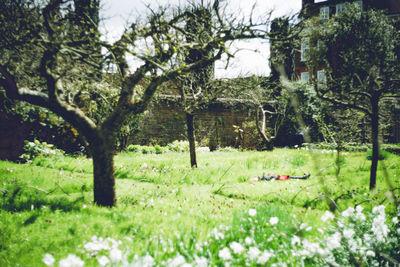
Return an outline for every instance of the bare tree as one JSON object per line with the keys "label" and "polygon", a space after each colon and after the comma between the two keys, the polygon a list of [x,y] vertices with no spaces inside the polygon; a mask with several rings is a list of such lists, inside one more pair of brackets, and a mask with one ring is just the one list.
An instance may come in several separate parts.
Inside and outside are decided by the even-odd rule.
{"label": "bare tree", "polygon": [[[12,1],[10,0],[10,6],[5,6],[0,15],[7,23],[3,28],[12,30],[0,42],[2,53],[0,57],[0,84],[9,98],[23,101],[46,108],[61,117],[75,127],[87,142],[93,158],[94,182],[94,202],[101,206],[114,206],[116,202],[114,168],[113,158],[116,140],[119,131],[129,116],[144,112],[149,102],[159,87],[167,81],[173,80],[192,71],[209,66],[228,52],[228,46],[234,40],[260,37],[264,39],[267,35],[266,28],[268,20],[258,24],[221,13],[221,6],[218,0],[209,5],[212,16],[211,38],[203,42],[186,40],[187,30],[185,26],[188,17],[192,15],[192,10],[187,8],[180,9],[164,8],[152,12],[146,20],[131,24],[116,43],[100,42],[101,38],[95,38],[100,45],[108,51],[103,55],[101,63],[108,62],[116,66],[121,83],[118,103],[103,120],[96,122],[77,106],[73,103],[74,95],[81,91],[80,83],[81,79],[88,79],[89,75],[85,75],[85,68],[77,68],[81,63],[98,65],[99,61],[93,59],[92,54],[76,47],[94,40],[85,36],[70,38],[67,31],[74,22],[67,19],[77,7],[71,0],[28,1],[19,3],[18,9],[27,16],[13,16],[13,12],[9,12]],[[185,53],[188,47],[202,52],[204,57],[193,62],[185,62]],[[133,56],[140,65],[131,74],[127,59],[128,55]],[[21,25],[23,32],[13,30],[13,25]],[[150,80],[144,87],[141,81],[146,77]]]}

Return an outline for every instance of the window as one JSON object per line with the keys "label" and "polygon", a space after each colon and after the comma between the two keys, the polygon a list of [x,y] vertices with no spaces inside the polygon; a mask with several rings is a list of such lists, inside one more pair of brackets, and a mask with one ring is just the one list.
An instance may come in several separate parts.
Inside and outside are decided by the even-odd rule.
{"label": "window", "polygon": [[307,59],[307,55],[309,52],[309,38],[307,37],[305,37],[301,39],[301,61],[305,61]]}
{"label": "window", "polygon": [[339,3],[341,4],[336,4],[336,15],[339,14],[345,10],[346,6],[345,7],[346,3]]}
{"label": "window", "polygon": [[319,85],[326,86],[327,81],[326,79],[326,75],[324,70],[319,70],[318,72],[317,70],[317,75],[318,83]]}
{"label": "window", "polygon": [[329,6],[323,6],[325,7],[321,7],[320,10],[320,18],[323,19],[329,19]]}
{"label": "window", "polygon": [[309,81],[309,72],[301,72],[301,78],[300,76],[302,82],[308,83]]}

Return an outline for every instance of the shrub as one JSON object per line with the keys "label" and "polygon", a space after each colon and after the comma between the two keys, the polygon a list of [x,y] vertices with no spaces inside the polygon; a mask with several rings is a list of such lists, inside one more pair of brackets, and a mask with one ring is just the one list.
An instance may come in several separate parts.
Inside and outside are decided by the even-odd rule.
{"label": "shrub", "polygon": [[189,151],[189,142],[187,141],[182,141],[176,140],[171,143],[167,145],[167,147],[170,151],[181,152],[185,152]]}
{"label": "shrub", "polygon": [[155,145],[154,148],[156,154],[160,154],[164,153],[164,148],[158,145]]}
{"label": "shrub", "polygon": [[133,152],[139,152],[140,150],[140,146],[138,145],[134,145],[132,144],[128,146],[127,149],[128,151]]}
{"label": "shrub", "polygon": [[59,156],[64,154],[65,152],[62,150],[58,149],[52,144],[48,144],[45,142],[41,142],[37,140],[35,140],[32,142],[25,140],[24,143],[24,152],[20,157],[21,159],[25,161],[30,162],[35,158],[40,156],[44,157],[53,156]]}

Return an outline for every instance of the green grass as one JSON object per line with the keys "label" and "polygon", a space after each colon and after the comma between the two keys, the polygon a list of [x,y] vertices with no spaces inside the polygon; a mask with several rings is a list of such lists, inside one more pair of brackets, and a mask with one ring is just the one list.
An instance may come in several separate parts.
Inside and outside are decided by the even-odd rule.
{"label": "green grass", "polygon": [[[51,253],[57,260],[82,250],[82,245],[94,236],[115,238],[129,244],[130,252],[139,255],[164,249],[161,240],[177,240],[177,233],[200,242],[207,240],[213,229],[222,225],[230,225],[234,228],[239,227],[241,218],[248,209],[255,208],[262,213],[273,213],[282,220],[288,220],[288,228],[281,231],[293,231],[289,223],[292,214],[299,223],[305,222],[316,229],[322,224],[319,218],[328,208],[326,200],[328,196],[342,209],[362,202],[368,210],[374,205],[373,200],[391,204],[385,199],[388,188],[382,164],[379,165],[377,188],[373,193],[368,190],[370,161],[366,157],[365,152],[342,153],[340,172],[337,176],[336,154],[301,150],[277,149],[272,152],[198,152],[198,169],[189,168],[189,154],[170,152],[161,154],[121,153],[115,157],[116,178],[118,206],[112,209],[96,207],[92,203],[92,165],[90,159],[65,156],[57,158],[37,158],[30,164],[22,164],[0,161],[0,266],[40,266],[44,254]],[[271,173],[278,174],[300,175],[311,173],[310,180],[292,180],[249,183],[249,178]],[[389,153],[384,163],[395,189],[400,187],[400,157]],[[313,230],[306,234],[318,236],[318,232]],[[88,265],[94,265],[97,261],[89,260]],[[261,236],[254,237],[261,240]]]}

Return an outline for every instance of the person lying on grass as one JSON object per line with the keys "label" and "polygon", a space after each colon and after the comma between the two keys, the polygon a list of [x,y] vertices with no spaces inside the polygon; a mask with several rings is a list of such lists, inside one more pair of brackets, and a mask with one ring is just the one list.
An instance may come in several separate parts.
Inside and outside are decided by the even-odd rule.
{"label": "person lying on grass", "polygon": [[274,180],[282,180],[280,181],[291,179],[308,179],[310,176],[310,174],[304,174],[303,176],[299,176],[281,175],[270,174],[268,175],[264,175],[256,177],[250,179],[250,182],[262,181],[263,180],[267,181]]}

